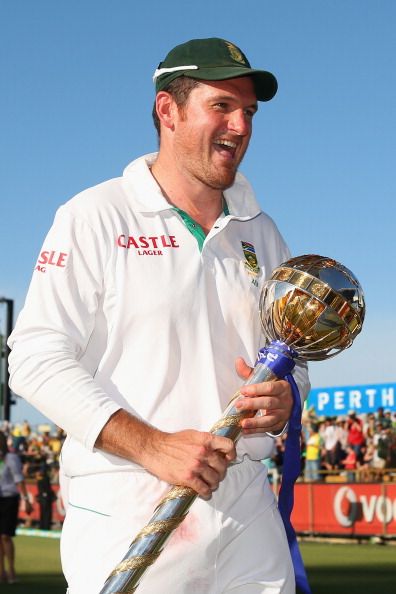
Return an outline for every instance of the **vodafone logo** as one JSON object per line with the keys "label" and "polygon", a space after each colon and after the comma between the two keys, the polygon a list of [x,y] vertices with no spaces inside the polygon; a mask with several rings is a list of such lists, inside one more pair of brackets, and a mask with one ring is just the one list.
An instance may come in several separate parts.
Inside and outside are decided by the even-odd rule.
{"label": "vodafone logo", "polygon": [[47,266],[54,266],[60,268],[65,268],[68,254],[63,252],[53,250],[49,251],[45,250],[46,251],[42,251],[36,265],[35,270],[40,272],[45,273],[47,269]]}
{"label": "vodafone logo", "polygon": [[396,519],[396,498],[393,500],[388,497],[380,495],[371,495],[361,494],[359,495],[349,486],[339,488],[333,500],[333,508],[336,519],[341,526],[346,527],[350,527],[358,520],[363,520],[368,523],[377,521],[383,524],[388,524]]}

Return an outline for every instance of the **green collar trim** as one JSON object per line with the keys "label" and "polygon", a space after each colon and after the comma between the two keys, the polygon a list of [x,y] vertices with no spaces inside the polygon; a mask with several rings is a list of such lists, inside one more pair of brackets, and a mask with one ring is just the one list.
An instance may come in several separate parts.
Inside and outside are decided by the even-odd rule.
{"label": "green collar trim", "polygon": [[[195,221],[184,211],[174,205],[173,209],[180,215],[185,226],[196,239],[199,247],[199,250],[202,251],[203,246],[206,236],[205,232],[199,224]],[[230,214],[229,209],[227,203],[224,198],[223,212],[226,217]]]}

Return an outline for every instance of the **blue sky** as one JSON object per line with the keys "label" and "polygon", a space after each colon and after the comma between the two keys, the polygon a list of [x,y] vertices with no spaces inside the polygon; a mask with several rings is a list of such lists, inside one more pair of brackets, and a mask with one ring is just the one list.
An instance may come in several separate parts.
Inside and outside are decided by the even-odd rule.
{"label": "blue sky", "polygon": [[[294,254],[317,253],[339,259],[357,275],[365,291],[367,306],[365,328],[351,349],[331,360],[310,365],[313,387],[396,382],[395,311],[396,134],[396,3],[392,0],[253,0],[243,3],[231,0],[224,4],[213,0],[138,3],[131,0],[67,0],[3,0],[0,6],[1,131],[0,136],[1,233],[0,238],[0,295],[14,299],[17,313],[22,305],[39,249],[58,206],[84,188],[120,174],[127,163],[143,153],[156,149],[156,138],[150,117],[154,94],[151,75],[171,47],[190,38],[217,36],[233,41],[243,49],[254,66],[271,70],[278,77],[279,91],[273,102],[262,104],[254,122],[254,136],[241,170],[248,176],[265,211],[274,218]],[[0,324],[4,324],[5,309],[0,306]]]}

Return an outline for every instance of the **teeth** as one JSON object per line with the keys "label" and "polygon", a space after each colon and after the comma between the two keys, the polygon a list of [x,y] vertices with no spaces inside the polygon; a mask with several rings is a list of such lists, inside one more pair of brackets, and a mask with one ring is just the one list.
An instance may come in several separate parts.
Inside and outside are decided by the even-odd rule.
{"label": "teeth", "polygon": [[234,149],[237,147],[236,143],[226,140],[220,139],[215,141],[217,142],[215,143],[226,146],[230,148]]}

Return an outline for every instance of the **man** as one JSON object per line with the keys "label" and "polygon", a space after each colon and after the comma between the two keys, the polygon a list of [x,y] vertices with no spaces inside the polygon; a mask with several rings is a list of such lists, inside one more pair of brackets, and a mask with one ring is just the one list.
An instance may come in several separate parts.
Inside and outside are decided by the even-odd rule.
{"label": "man", "polygon": [[357,417],[355,412],[351,411],[349,415],[347,426],[348,430],[348,445],[351,446],[355,453],[359,462],[362,462],[361,458],[361,454],[362,448],[365,444],[366,440],[363,429],[363,424],[362,420]]}
{"label": "man", "polygon": [[22,463],[17,453],[9,451],[7,436],[0,430],[0,583],[7,583],[12,584],[16,582],[15,563],[15,548],[13,540],[18,523],[18,515],[20,499],[22,497],[25,507],[25,512],[30,515],[33,509],[29,499],[24,478]]}
{"label": "man", "polygon": [[307,482],[318,482],[320,479],[321,459],[322,453],[322,445],[323,447],[322,439],[319,433],[317,424],[311,423],[310,425],[308,438],[306,442],[305,469],[304,475]]}
{"label": "man", "polygon": [[325,452],[325,459],[324,464],[327,469],[331,471],[335,470],[339,467],[340,455],[340,445],[338,429],[336,425],[336,417],[329,417],[325,423],[325,428],[323,433],[323,437]]}
{"label": "man", "polygon": [[[71,594],[97,594],[114,566],[122,559],[134,535],[143,527],[171,483],[194,488],[201,495],[139,587],[141,594],[157,592],[179,594],[232,592],[236,594],[294,592],[294,577],[283,526],[261,461],[273,447],[267,432],[281,431],[289,418],[292,401],[289,383],[281,381],[244,387],[241,408],[263,413],[242,423],[244,434],[236,450],[230,440],[207,432],[251,370],[258,348],[263,345],[258,308],[260,287],[273,268],[290,255],[272,220],[262,213],[245,178],[236,172],[249,143],[257,101],[271,100],[278,86],[271,73],[253,69],[241,51],[229,42],[216,38],[189,41],[173,49],[155,72],[156,94],[154,117],[160,136],[160,151],[132,162],[121,177],[83,192],[60,209],[41,251],[25,307],[10,340],[12,387],[68,432],[62,455],[62,471],[67,480],[68,505],[61,546],[63,566]],[[309,385],[304,368],[295,373],[304,397]],[[253,254],[255,266],[245,257]]]}

